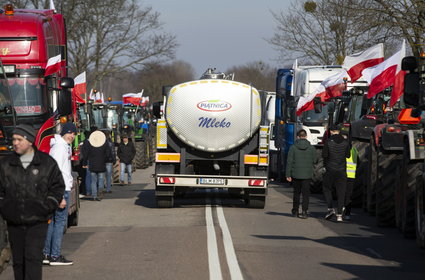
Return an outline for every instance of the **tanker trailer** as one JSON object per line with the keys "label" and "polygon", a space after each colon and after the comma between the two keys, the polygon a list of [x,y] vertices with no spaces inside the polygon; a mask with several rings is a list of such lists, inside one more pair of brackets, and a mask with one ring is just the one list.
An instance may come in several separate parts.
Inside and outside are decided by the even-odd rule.
{"label": "tanker trailer", "polygon": [[169,90],[165,86],[163,91],[164,97],[165,112],[162,116],[156,115],[158,119],[157,128],[157,146],[155,174],[156,186],[155,194],[158,207],[174,207],[174,196],[198,189],[215,188],[228,190],[229,194],[236,195],[244,199],[246,206],[254,208],[264,208],[267,191],[267,180],[269,156],[269,127],[262,112],[266,102],[266,96],[250,85],[233,81],[233,76],[215,72],[209,68],[200,79],[176,85]]}

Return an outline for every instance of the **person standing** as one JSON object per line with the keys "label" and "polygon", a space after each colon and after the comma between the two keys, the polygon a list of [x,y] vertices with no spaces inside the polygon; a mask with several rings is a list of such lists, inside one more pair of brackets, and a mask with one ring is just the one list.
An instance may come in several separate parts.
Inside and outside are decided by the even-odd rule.
{"label": "person standing", "polygon": [[345,209],[343,215],[343,219],[346,220],[351,220],[351,210],[352,206],[351,206],[353,189],[356,178],[356,171],[358,159],[358,152],[356,148],[352,147],[350,150],[350,157],[346,159],[347,177],[347,181],[345,199]]}
{"label": "person standing", "polygon": [[111,157],[109,148],[106,142],[106,138],[104,133],[98,130],[91,133],[89,140],[88,146],[83,157],[83,168],[87,168],[87,162],[89,162],[90,166],[91,185],[92,201],[100,201],[103,196],[104,185],[104,181],[106,169],[106,160]]}
{"label": "person standing", "polygon": [[45,245],[43,252],[43,264],[49,264],[53,266],[60,265],[73,265],[72,261],[66,259],[61,253],[61,249],[64,229],[67,225],[70,193],[73,183],[72,169],[71,162],[72,150],[70,145],[74,141],[77,130],[75,125],[69,121],[63,125],[60,135],[56,134],[51,140],[50,143],[51,148],[49,153],[56,161],[61,171],[65,186],[65,191],[64,196],[50,223],[49,223]]}
{"label": "person standing", "polygon": [[333,204],[332,189],[335,188],[337,196],[337,220],[338,222],[342,221],[342,215],[345,199],[347,177],[346,170],[346,158],[350,158],[350,149],[348,141],[340,134],[340,128],[336,125],[331,125],[329,129],[330,131],[330,136],[325,143],[322,152],[324,161],[325,171],[323,182],[323,191],[328,209],[324,219],[330,220],[335,214],[335,210],[333,208]]}
{"label": "person standing", "polygon": [[36,132],[32,126],[27,124],[19,124],[14,129],[12,134],[14,153],[6,157],[0,161],[0,213],[7,222],[9,239],[12,251],[14,276],[16,280],[27,279],[42,280],[42,268],[43,252],[49,220],[63,198],[65,186],[61,172],[55,160],[49,155],[38,150],[34,144],[36,136]]}
{"label": "person standing", "polygon": [[115,146],[111,139],[111,136],[109,131],[104,131],[106,138],[106,142],[110,151],[110,153],[111,157],[106,159],[106,193],[111,193],[112,180],[113,172],[113,167],[116,163]]}
{"label": "person standing", "polygon": [[121,185],[125,185],[124,184],[125,171],[127,171],[128,181],[128,185],[131,185],[132,179],[132,162],[135,156],[136,152],[133,142],[129,140],[127,135],[123,134],[121,137],[121,143],[119,144],[117,154],[120,161],[120,181]]}
{"label": "person standing", "polygon": [[[297,134],[297,139],[294,144],[289,149],[286,168],[286,173],[287,181],[292,183],[294,189],[293,196],[293,202],[292,215],[302,218],[308,218],[308,211],[311,179],[313,175],[314,165],[317,161],[316,154],[316,150],[307,139],[307,132],[302,128]],[[300,215],[299,212],[300,198],[301,192],[303,197],[302,206],[302,212]]]}

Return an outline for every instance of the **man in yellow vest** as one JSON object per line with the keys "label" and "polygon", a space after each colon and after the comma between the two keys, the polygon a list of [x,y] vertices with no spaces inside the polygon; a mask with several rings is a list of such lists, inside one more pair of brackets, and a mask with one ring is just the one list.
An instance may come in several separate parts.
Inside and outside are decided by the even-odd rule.
{"label": "man in yellow vest", "polygon": [[343,219],[346,220],[350,220],[351,218],[351,197],[355,180],[357,163],[358,159],[358,152],[356,148],[352,147],[350,151],[350,157],[346,159],[346,163],[347,163],[346,167],[347,177],[346,191],[345,200],[345,209],[343,215]]}

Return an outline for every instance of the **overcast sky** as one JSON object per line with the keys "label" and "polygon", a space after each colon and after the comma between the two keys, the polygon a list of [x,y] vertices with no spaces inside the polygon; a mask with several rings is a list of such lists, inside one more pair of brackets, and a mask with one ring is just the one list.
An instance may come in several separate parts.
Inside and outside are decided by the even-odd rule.
{"label": "overcast sky", "polygon": [[221,71],[225,71],[232,66],[240,66],[251,62],[260,60],[274,66],[279,66],[276,61],[278,54],[265,39],[271,38],[276,28],[276,22],[273,18],[270,11],[278,12],[286,9],[292,0],[215,0],[211,1],[199,0],[143,0],[144,6],[148,5],[161,14],[160,18],[164,25],[164,29],[168,32],[175,35],[179,44],[176,55],[177,59],[188,62],[194,67],[196,76],[199,77],[207,68],[214,67]]}

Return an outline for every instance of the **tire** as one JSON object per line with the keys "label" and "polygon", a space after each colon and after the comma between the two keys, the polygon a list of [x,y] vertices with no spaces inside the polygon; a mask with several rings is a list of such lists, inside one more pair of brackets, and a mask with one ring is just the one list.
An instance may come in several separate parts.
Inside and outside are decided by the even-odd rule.
{"label": "tire", "polygon": [[245,199],[245,204],[246,202],[247,207],[252,208],[260,209],[264,209],[265,205],[265,196],[250,196],[250,197]]}
{"label": "tire", "polygon": [[318,160],[318,161],[314,166],[313,176],[311,182],[310,188],[310,192],[314,194],[322,193],[323,176],[325,172],[324,164],[322,154],[322,149],[316,149],[316,156]]}
{"label": "tire", "polygon": [[367,170],[368,163],[366,154],[369,144],[370,143],[358,141],[353,141],[352,146],[357,149],[358,155],[358,160],[357,164],[355,181],[354,181],[352,194],[351,199],[351,203],[352,207],[361,207],[363,200],[363,192],[365,188],[366,183],[365,179]]}
{"label": "tire", "polygon": [[136,143],[135,141],[136,154],[135,159],[136,163],[136,167],[137,169],[141,169],[146,168],[146,146],[144,141],[137,141]]}
{"label": "tire", "polygon": [[116,184],[120,183],[119,176],[120,178],[120,166],[119,162],[117,162],[113,165],[112,176],[112,182]]}
{"label": "tire", "polygon": [[396,187],[396,223],[403,235],[407,238],[414,238],[416,233],[415,228],[415,194],[418,178],[422,176],[423,162],[419,160],[409,160],[409,149],[407,144],[403,150],[403,158],[400,179],[400,183]]}
{"label": "tire", "polygon": [[158,209],[159,208],[172,208],[174,205],[174,197],[172,196],[156,196],[156,201]]}
{"label": "tire", "polygon": [[424,206],[425,204],[424,187],[425,188],[423,176],[419,176],[417,184],[416,186],[415,199],[415,221],[416,235],[416,239],[417,245],[421,248],[425,248],[425,210]]}
{"label": "tire", "polygon": [[364,210],[371,215],[375,215],[376,207],[376,186],[378,174],[378,154],[377,147],[375,142],[373,134],[370,139],[370,143],[368,155],[368,163],[366,187],[365,197]]}
{"label": "tire", "polygon": [[399,175],[398,171],[401,165],[402,156],[400,154],[384,152],[380,152],[378,160],[378,177],[376,187],[376,221],[378,226],[387,226],[385,227],[395,226],[395,187],[394,182],[396,182]]}

